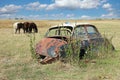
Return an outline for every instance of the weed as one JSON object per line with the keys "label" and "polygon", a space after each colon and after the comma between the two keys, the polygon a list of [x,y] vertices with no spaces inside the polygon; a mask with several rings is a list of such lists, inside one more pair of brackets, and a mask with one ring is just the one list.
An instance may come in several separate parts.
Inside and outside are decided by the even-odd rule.
{"label": "weed", "polygon": [[[83,56],[83,60],[86,62],[90,60],[97,59],[98,58],[102,59],[107,57],[109,53],[109,55],[110,55],[114,47],[113,46],[111,42],[113,38],[113,37],[109,39],[106,38],[106,35],[103,39],[102,45],[100,42],[99,44],[99,42],[94,45],[91,43],[91,45],[85,50],[85,54]],[[67,62],[73,65],[77,65],[76,64],[80,66],[81,65],[87,66],[85,65],[84,64],[84,63],[80,61],[81,47],[82,47],[81,42],[81,40],[77,40],[77,39],[73,41],[68,41],[68,45],[66,47],[65,45],[66,60]]]}
{"label": "weed", "polygon": [[35,38],[35,33],[30,33],[32,34],[27,34],[28,38],[29,36],[29,41],[30,45],[29,43],[30,48],[31,56],[33,59],[37,60],[37,55],[35,53],[35,42],[36,36]]}

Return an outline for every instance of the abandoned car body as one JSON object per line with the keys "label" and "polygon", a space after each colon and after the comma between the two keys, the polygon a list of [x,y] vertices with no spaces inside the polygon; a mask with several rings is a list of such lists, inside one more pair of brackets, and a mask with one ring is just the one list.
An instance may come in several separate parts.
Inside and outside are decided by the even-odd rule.
{"label": "abandoned car body", "polygon": [[[91,24],[87,23],[78,23],[76,24],[65,24],[54,26],[48,29],[48,30],[45,36],[36,46],[36,54],[40,56],[39,59],[40,57],[40,63],[44,64],[49,63],[58,59],[61,57],[65,57],[65,52],[63,48],[65,46],[69,44],[69,43],[73,43],[76,40],[80,41],[79,42],[80,49],[79,58],[82,59],[88,48],[89,49],[93,50],[90,48],[91,44],[93,49],[100,45],[104,43],[104,45],[106,41],[107,43],[105,44],[109,44],[113,47],[111,48],[114,49],[113,45],[106,39],[103,38],[95,26]],[[73,47],[74,49],[74,46]]]}

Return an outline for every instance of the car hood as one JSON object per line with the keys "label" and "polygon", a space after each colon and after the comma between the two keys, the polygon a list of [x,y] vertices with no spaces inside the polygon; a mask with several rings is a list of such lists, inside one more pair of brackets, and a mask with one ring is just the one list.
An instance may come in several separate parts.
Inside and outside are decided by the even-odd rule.
{"label": "car hood", "polygon": [[59,50],[61,46],[66,44],[68,43],[64,40],[57,37],[58,38],[52,37],[46,37],[48,38],[43,38],[36,46],[36,52],[37,54],[49,57],[55,57],[59,54]]}

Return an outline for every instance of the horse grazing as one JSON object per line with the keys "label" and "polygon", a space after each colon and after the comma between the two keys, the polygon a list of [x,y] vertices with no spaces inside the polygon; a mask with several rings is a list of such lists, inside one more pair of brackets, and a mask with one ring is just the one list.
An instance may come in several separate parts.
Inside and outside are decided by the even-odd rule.
{"label": "horse grazing", "polygon": [[29,23],[31,22],[24,22],[24,33],[32,33],[32,29],[33,30],[35,34],[36,33],[38,32],[37,25],[33,22]]}
{"label": "horse grazing", "polygon": [[33,29],[34,33],[37,33],[38,32],[37,25],[36,24],[32,22],[32,23],[29,24],[29,33],[33,32],[32,31]]}
{"label": "horse grazing", "polygon": [[24,31],[23,27],[24,27],[23,23],[19,22],[17,22],[13,24],[15,34],[16,34],[18,30],[18,33],[20,33],[20,29],[23,29]]}

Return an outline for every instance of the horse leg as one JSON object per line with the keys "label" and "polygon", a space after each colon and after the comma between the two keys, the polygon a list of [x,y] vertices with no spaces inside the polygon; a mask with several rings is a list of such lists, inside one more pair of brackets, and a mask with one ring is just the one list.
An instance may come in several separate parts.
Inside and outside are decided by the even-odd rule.
{"label": "horse leg", "polygon": [[20,29],[18,29],[19,31],[19,35],[20,33]]}
{"label": "horse leg", "polygon": [[16,35],[17,32],[17,29],[14,30]]}
{"label": "horse leg", "polygon": [[31,33],[32,32],[32,28],[30,26],[29,28],[29,33]]}
{"label": "horse leg", "polygon": [[26,32],[25,29],[23,29],[24,33]]}
{"label": "horse leg", "polygon": [[36,29],[34,28],[33,27],[34,33],[36,33]]}
{"label": "horse leg", "polygon": [[37,33],[38,31],[37,27],[34,27],[34,32]]}
{"label": "horse leg", "polygon": [[15,35],[17,33],[17,29],[15,29]]}
{"label": "horse leg", "polygon": [[15,35],[17,31],[16,32],[16,27],[14,30]]}
{"label": "horse leg", "polygon": [[32,28],[30,28],[30,33],[32,33]]}
{"label": "horse leg", "polygon": [[25,30],[26,33],[28,33],[28,27],[26,27]]}

